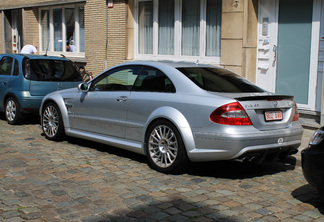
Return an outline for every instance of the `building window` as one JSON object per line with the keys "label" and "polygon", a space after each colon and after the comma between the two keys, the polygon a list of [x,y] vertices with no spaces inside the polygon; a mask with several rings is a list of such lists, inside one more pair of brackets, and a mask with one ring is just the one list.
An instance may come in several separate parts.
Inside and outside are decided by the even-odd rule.
{"label": "building window", "polygon": [[74,56],[84,56],[85,47],[84,40],[85,42],[84,33],[84,5],[68,5],[61,7],[40,8],[40,14],[39,25],[40,29],[40,51],[55,55],[60,55],[61,53],[70,54]]}
{"label": "building window", "polygon": [[220,63],[221,30],[222,0],[137,0],[135,6],[135,44],[135,57],[142,59],[152,59],[152,57],[159,59],[188,60],[196,61],[201,60],[212,61],[216,63]]}

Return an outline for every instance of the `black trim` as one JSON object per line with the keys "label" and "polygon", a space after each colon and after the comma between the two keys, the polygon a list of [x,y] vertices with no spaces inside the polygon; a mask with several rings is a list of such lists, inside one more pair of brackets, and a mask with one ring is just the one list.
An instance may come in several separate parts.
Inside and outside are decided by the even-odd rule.
{"label": "black trim", "polygon": [[295,96],[279,95],[268,95],[264,96],[255,96],[241,97],[233,98],[239,101],[247,101],[264,100],[274,100],[279,99],[277,100],[287,99],[291,99],[291,101],[294,97]]}

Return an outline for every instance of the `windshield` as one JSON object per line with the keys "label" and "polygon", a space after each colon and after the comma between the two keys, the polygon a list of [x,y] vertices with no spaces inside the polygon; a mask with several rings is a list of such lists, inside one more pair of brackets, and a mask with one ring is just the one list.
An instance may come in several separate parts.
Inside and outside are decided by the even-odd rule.
{"label": "windshield", "polygon": [[220,68],[215,68],[193,67],[186,67],[184,68],[176,68],[181,72],[189,78],[193,82],[198,86],[203,89],[209,91],[215,92],[234,93],[242,93],[261,92],[265,92],[265,91],[246,79],[228,70]]}
{"label": "windshield", "polygon": [[50,59],[25,59],[23,63],[24,71],[24,76],[27,80],[42,81],[68,82],[76,82],[83,81],[79,71],[76,69],[71,61],[58,60]]}

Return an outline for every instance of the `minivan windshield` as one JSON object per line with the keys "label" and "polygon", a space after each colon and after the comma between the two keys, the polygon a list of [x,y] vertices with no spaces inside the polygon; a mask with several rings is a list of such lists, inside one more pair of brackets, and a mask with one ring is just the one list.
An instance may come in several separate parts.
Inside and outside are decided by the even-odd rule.
{"label": "minivan windshield", "polygon": [[192,67],[186,67],[182,68],[176,68],[181,72],[189,78],[193,82],[198,86],[203,89],[209,91],[215,92],[234,93],[244,93],[261,92],[265,92],[265,91],[246,79],[228,70],[221,68]]}
{"label": "minivan windshield", "polygon": [[44,81],[65,82],[74,82],[83,81],[80,73],[71,61],[60,60],[48,59],[25,59],[23,63],[24,70],[24,76],[27,80],[40,81]]}

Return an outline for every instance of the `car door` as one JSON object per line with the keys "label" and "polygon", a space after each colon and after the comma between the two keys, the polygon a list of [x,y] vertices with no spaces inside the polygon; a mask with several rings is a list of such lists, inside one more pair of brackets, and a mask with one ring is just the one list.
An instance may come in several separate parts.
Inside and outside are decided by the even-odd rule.
{"label": "car door", "polygon": [[128,108],[126,134],[125,132],[126,139],[141,142],[143,135],[143,128],[152,112],[156,110],[157,108],[165,106],[172,106],[172,102],[176,91],[175,87],[169,78],[163,73],[159,70],[155,68],[148,66],[144,66],[140,74],[136,80],[134,84],[133,90],[131,93]]}
{"label": "car door", "polygon": [[5,104],[4,98],[9,88],[12,74],[14,59],[13,57],[9,56],[3,56],[0,61],[0,108],[3,109],[4,107],[4,102]]}
{"label": "car door", "polygon": [[109,71],[100,75],[92,81],[88,92],[82,92],[80,91],[74,99],[73,106],[73,115],[69,115],[71,127],[77,130],[85,131],[97,134],[121,138],[124,138],[128,103],[130,92],[141,66],[124,66]]}

